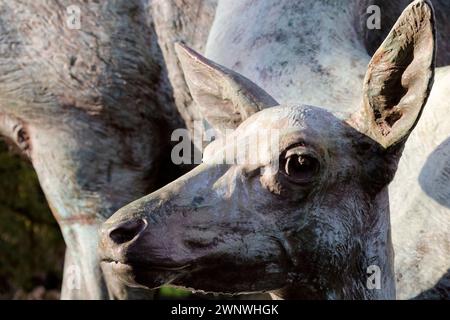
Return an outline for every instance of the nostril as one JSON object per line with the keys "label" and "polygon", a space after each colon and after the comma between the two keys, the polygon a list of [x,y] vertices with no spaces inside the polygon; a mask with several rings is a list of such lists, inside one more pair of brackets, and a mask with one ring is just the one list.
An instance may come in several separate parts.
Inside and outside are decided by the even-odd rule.
{"label": "nostril", "polygon": [[121,224],[112,229],[109,233],[109,235],[113,242],[117,244],[122,244],[130,241],[143,231],[146,228],[147,224],[146,220],[142,219],[138,219],[136,220],[128,221]]}

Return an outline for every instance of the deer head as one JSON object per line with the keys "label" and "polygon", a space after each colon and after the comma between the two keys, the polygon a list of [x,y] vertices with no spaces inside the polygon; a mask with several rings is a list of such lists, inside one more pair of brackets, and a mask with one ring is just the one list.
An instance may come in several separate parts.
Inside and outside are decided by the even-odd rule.
{"label": "deer head", "polygon": [[[0,4],[0,133],[24,152],[32,163],[53,213],[60,226],[67,246],[66,265],[77,271],[81,284],[73,290],[63,284],[62,297],[100,299],[108,296],[100,270],[97,253],[98,229],[101,223],[123,205],[156,189],[161,180],[158,176],[165,154],[171,151],[168,143],[172,126],[176,127],[177,115],[169,97],[170,91],[161,66],[154,32],[147,24],[142,2],[133,0],[104,4],[93,1],[70,1],[38,3],[34,1]],[[70,24],[77,19],[70,11],[70,7],[79,9],[80,26],[75,27]]]}
{"label": "deer head", "polygon": [[[168,284],[212,292],[232,293],[271,292],[285,298],[371,299],[395,297],[393,269],[393,253],[390,236],[389,207],[387,187],[394,175],[403,146],[418,120],[431,89],[434,72],[435,39],[433,9],[427,1],[414,1],[404,12],[370,62],[365,79],[360,111],[348,117],[331,113],[322,108],[304,105],[280,106],[266,93],[248,79],[209,60],[183,46],[178,46],[178,53],[191,93],[207,121],[221,134],[233,129],[232,135],[224,135],[206,148],[202,165],[161,189],[122,208],[103,225],[101,245],[103,265],[128,285],[153,288]],[[371,290],[367,286],[367,268],[374,265],[380,268],[381,290]],[[264,128],[277,132],[276,143],[251,143]],[[254,151],[243,161],[230,161],[229,152],[247,148]]]}

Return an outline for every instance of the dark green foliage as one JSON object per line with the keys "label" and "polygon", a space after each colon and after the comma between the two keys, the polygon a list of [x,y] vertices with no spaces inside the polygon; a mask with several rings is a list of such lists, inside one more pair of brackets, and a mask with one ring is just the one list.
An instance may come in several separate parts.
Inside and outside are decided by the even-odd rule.
{"label": "dark green foliage", "polygon": [[11,298],[16,292],[28,292],[37,286],[42,286],[48,289],[59,288],[61,279],[64,253],[64,243],[56,223],[49,209],[45,198],[40,188],[38,180],[32,166],[25,160],[10,152],[4,142],[0,140],[0,298]]}

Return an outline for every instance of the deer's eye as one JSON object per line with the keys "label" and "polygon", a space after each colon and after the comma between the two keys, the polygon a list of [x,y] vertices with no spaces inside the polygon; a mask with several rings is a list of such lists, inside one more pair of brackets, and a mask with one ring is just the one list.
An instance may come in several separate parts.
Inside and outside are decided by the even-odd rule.
{"label": "deer's eye", "polygon": [[314,180],[317,175],[319,171],[320,165],[319,161],[313,156],[309,154],[305,154],[294,152],[288,152],[285,157],[282,163],[282,169],[284,174],[289,177],[290,180],[297,183],[308,183]]}

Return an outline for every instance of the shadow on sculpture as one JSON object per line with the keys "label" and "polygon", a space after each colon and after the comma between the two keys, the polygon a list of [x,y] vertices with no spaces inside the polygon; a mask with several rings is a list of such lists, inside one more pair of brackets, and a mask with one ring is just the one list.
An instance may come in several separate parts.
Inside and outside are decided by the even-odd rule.
{"label": "shadow on sculpture", "polygon": [[413,300],[434,300],[447,299],[450,295],[450,269],[448,269],[446,273],[439,280],[436,284],[436,285],[431,288],[430,289],[423,292],[416,296]]}
{"label": "shadow on sculpture", "polygon": [[431,153],[421,171],[419,178],[419,183],[423,191],[434,200],[445,207],[450,208],[450,188],[443,188],[441,187],[447,185],[450,178],[450,136]]}
{"label": "shadow on sculpture", "polygon": [[[450,189],[441,187],[446,185],[450,179],[450,137],[438,146],[428,158],[419,175],[419,183],[423,191],[430,197],[443,206],[450,208]],[[447,299],[450,295],[450,268],[433,287],[421,293],[413,299]]]}

